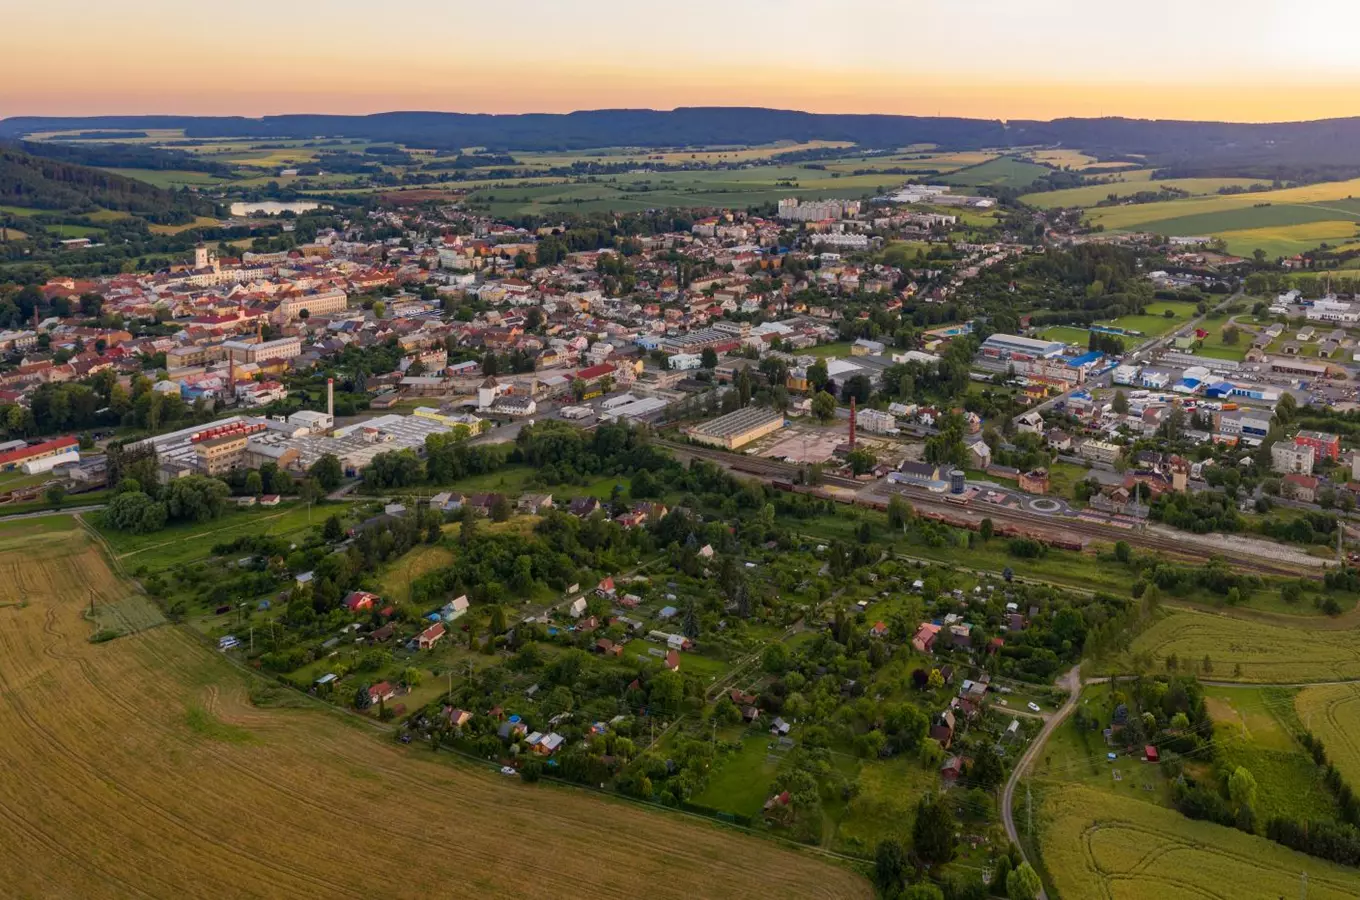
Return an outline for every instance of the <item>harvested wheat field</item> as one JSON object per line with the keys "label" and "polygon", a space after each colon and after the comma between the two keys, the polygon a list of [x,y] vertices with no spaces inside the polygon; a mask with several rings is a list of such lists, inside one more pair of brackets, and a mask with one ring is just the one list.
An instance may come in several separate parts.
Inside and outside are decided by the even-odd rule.
{"label": "harvested wheat field", "polygon": [[0,528],[0,880],[0,894],[19,897],[277,897],[302,898],[587,896],[592,897],[869,897],[868,883],[848,870],[756,838],[566,789],[522,785],[496,775],[440,762],[375,736],[336,712],[306,708],[262,708],[251,705],[246,677],[176,626],[150,627],[104,643],[90,643],[93,625],[83,617],[90,604],[117,603],[133,592],[110,573],[93,542],[68,524]]}
{"label": "harvested wheat field", "polygon": [[1187,819],[1177,812],[1153,804],[1075,785],[1045,785],[1042,806],[1041,855],[1060,897],[1085,900],[1235,900],[1298,896],[1301,873],[1307,872],[1309,900],[1342,900],[1360,895],[1360,872],[1300,854],[1262,838],[1212,823]]}

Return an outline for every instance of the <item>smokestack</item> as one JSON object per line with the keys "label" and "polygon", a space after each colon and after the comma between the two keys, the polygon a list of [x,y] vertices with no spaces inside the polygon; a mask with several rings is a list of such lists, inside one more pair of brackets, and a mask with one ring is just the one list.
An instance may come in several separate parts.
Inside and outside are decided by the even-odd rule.
{"label": "smokestack", "polygon": [[327,415],[331,418],[332,428],[334,424],[333,382],[333,378],[328,378],[327,385]]}
{"label": "smokestack", "polygon": [[854,452],[856,443],[856,423],[857,413],[856,398],[852,396],[850,406],[849,429],[849,451]]}

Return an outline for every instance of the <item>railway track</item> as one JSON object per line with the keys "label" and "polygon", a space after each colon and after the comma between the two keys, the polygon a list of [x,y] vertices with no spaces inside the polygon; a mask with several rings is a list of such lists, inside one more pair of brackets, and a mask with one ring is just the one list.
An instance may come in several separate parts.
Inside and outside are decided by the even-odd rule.
{"label": "railway track", "polygon": [[[916,508],[945,513],[952,517],[992,519],[994,523],[1025,526],[1050,533],[1057,530],[1104,542],[1125,541],[1131,545],[1195,562],[1203,562],[1209,554],[1200,548],[1158,535],[1074,518],[1059,518],[1001,506],[966,506],[947,500],[923,487],[896,485],[888,494],[899,493]],[[711,461],[735,472],[772,480],[782,480],[791,483],[804,467],[797,464],[746,456],[728,451],[667,441],[656,441],[681,458],[698,458]],[[1220,551],[1214,554],[1245,570],[1267,575],[1319,578],[1322,572],[1288,565],[1228,551]],[[827,495],[827,499],[875,508],[886,508],[889,497],[879,493],[875,498],[856,497],[852,499]],[[867,485],[842,476],[822,474],[821,485],[859,491]],[[800,492],[814,492],[815,488],[800,488]]]}

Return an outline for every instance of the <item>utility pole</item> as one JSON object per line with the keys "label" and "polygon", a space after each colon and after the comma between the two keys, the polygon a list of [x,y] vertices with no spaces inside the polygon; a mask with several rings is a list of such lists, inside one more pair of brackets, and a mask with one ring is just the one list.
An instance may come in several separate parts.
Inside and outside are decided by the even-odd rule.
{"label": "utility pole", "polygon": [[1307,873],[1302,871],[1301,876],[1301,895],[1300,893],[1301,900],[1306,900],[1307,896]]}
{"label": "utility pole", "polygon": [[1027,825],[1026,832],[1029,836],[1033,837],[1032,799],[1029,782],[1026,782]]}

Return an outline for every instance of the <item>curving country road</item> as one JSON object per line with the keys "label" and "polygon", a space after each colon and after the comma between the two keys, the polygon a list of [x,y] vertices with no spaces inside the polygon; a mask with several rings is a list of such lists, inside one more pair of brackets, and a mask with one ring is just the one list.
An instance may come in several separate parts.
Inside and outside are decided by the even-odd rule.
{"label": "curving country road", "polygon": [[[1020,851],[1022,859],[1028,862],[1014,820],[1012,809],[1015,789],[1025,771],[1042,748],[1051,734],[1075,708],[1081,692],[1080,663],[1056,681],[1070,692],[1068,699],[1046,722],[1015,767],[1004,788],[1001,806],[1003,822],[1008,838]],[[1042,888],[1039,895],[1040,900],[1047,900],[1046,893]]]}

